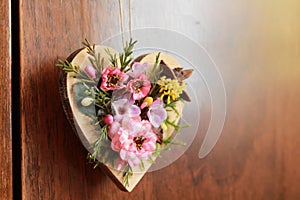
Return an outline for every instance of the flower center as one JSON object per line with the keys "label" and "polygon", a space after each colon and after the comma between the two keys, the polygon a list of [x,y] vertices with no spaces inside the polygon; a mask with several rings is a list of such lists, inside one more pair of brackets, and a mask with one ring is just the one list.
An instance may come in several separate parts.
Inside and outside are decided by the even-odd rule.
{"label": "flower center", "polygon": [[136,92],[140,92],[140,88],[143,87],[144,82],[141,80],[137,80],[139,81],[135,81],[132,85],[132,89]]}
{"label": "flower center", "polygon": [[144,136],[139,136],[141,137],[134,137],[133,141],[135,142],[136,146],[137,149],[140,150],[141,150],[143,143],[146,139]]}
{"label": "flower center", "polygon": [[109,74],[107,83],[109,87],[113,87],[117,85],[120,79],[120,76],[113,74],[114,75],[110,75]]}
{"label": "flower center", "polygon": [[119,107],[118,109],[118,113],[121,115],[125,114],[127,110],[125,107]]}

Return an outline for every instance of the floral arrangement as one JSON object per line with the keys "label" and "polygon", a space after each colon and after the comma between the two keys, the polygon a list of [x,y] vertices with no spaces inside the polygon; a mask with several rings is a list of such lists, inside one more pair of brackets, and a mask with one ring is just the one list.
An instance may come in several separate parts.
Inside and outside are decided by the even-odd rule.
{"label": "floral arrangement", "polygon": [[163,133],[171,129],[178,132],[181,127],[176,122],[170,120],[168,113],[173,111],[179,119],[181,113],[177,109],[176,104],[185,100],[189,100],[188,95],[184,92],[186,84],[184,80],[192,74],[191,70],[184,70],[181,68],[171,69],[163,64],[160,60],[160,53],[157,53],[156,60],[154,64],[135,62],[132,57],[133,49],[136,42],[131,40],[126,45],[123,53],[113,55],[107,48],[106,53],[110,61],[110,65],[104,66],[103,59],[95,50],[95,45],[91,45],[86,39],[83,43],[89,56],[90,65],[85,66],[83,70],[78,66],[73,66],[72,63],[66,60],[59,60],[57,65],[64,71],[70,74],[79,81],[74,87],[74,91],[79,109],[86,115],[91,117],[97,125],[99,135],[97,140],[91,146],[91,153],[87,156],[97,166],[101,163],[109,163],[117,169],[123,171],[124,183],[128,185],[128,179],[132,173],[134,168],[139,167],[143,169],[144,161],[153,160],[153,158],[158,156],[161,151],[169,149],[169,145],[176,142],[172,142],[172,134],[168,134],[165,138]]}

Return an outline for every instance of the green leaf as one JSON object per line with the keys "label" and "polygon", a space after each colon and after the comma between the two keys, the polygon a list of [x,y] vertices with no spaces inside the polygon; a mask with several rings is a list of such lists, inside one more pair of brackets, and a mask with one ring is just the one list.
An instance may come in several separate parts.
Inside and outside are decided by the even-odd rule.
{"label": "green leaf", "polygon": [[92,118],[91,116],[95,116],[96,114],[95,108],[95,104],[93,103],[89,106],[83,106],[81,103],[84,98],[88,97],[85,93],[86,89],[86,85],[85,87],[82,83],[76,83],[78,84],[74,84],[73,89],[76,102],[79,109],[82,113]]}

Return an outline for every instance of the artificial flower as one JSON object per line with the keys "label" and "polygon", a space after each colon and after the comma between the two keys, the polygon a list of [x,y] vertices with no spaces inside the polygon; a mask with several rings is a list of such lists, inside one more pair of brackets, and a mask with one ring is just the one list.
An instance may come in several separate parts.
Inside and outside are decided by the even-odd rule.
{"label": "artificial flower", "polygon": [[114,120],[110,125],[108,131],[108,136],[111,138],[113,138],[115,134],[116,134],[120,127],[120,123],[118,121]]}
{"label": "artificial flower", "polygon": [[100,86],[102,90],[107,91],[111,90],[120,89],[124,87],[123,85],[126,80],[127,80],[128,76],[118,68],[114,68],[114,69],[109,66],[105,68],[102,73],[102,79],[101,86]]}
{"label": "artificial flower", "polygon": [[150,82],[144,74],[141,74],[131,80],[127,83],[127,88],[125,89],[131,93],[134,100],[139,100],[143,98],[148,95],[149,92],[151,87],[151,83]]}
{"label": "artificial flower", "polygon": [[182,93],[185,88],[185,83],[184,81],[180,84],[178,80],[167,78],[164,76],[157,81],[157,83],[160,87],[160,91],[159,91],[161,94],[160,98],[162,101],[165,96],[167,97],[167,102],[168,104],[171,102],[171,98],[174,101],[178,99]]}
{"label": "artificial flower", "polygon": [[157,136],[153,131],[150,122],[146,120],[142,120],[138,118],[130,119],[132,118],[124,118],[118,130],[112,139],[111,143],[111,147],[114,151],[119,152],[120,158],[124,161],[128,163],[130,167],[134,167],[140,164],[141,160],[148,160],[156,149],[156,144]]}
{"label": "artificial flower", "polygon": [[134,62],[131,68],[133,70],[128,71],[127,74],[132,77],[135,77],[139,75],[144,73],[146,70],[148,66],[148,65],[149,64],[145,63],[142,64],[138,62]]}
{"label": "artificial flower", "polygon": [[166,120],[167,116],[167,113],[163,106],[163,101],[158,98],[153,102],[149,108],[148,113],[147,111],[147,115],[149,119],[149,120],[154,127],[157,128],[161,125],[162,122]]}
{"label": "artificial flower", "polygon": [[114,111],[115,115],[114,116],[114,120],[119,121],[123,119],[125,117],[129,117],[133,118],[135,117],[139,117],[139,116],[141,112],[140,108],[137,106],[132,104],[127,100],[129,99],[120,99],[113,102],[112,103],[112,107]]}
{"label": "artificial flower", "polygon": [[[105,56],[110,58],[111,66],[104,66],[100,63],[92,61],[103,61],[99,57],[94,45],[92,45],[86,40],[84,44],[88,51],[86,53],[90,55],[86,61],[90,61],[89,65],[85,65],[82,69],[66,61],[61,61],[56,65],[63,67],[64,72],[71,72],[77,74],[75,82],[82,83],[80,90],[74,91],[77,103],[81,103],[81,110],[82,114],[92,118],[89,121],[86,117],[87,122],[91,121],[93,131],[99,131],[98,138],[90,147],[93,152],[88,156],[91,160],[103,162],[121,171],[125,187],[129,186],[128,178],[132,173],[136,173],[135,167],[139,165],[143,165],[142,161],[151,159],[153,153],[158,154],[170,141],[172,135],[171,131],[178,129],[177,123],[180,116],[181,110],[177,111],[177,105],[167,105],[178,100],[183,92],[185,85],[184,79],[189,77],[192,70],[174,69],[164,66],[158,52],[154,65],[150,65],[138,62],[131,63],[135,41],[132,40],[125,46],[124,51],[120,56],[116,56],[107,50]],[[174,118],[171,123],[167,118],[166,107],[171,107],[178,115],[173,117],[171,112],[170,118]],[[93,117],[87,112],[89,108],[95,108],[97,120],[101,127],[95,125]],[[87,78],[93,80],[87,84],[85,82]],[[168,132],[167,139],[164,136],[166,132]],[[171,76],[167,78],[161,74]],[[114,155],[110,154],[112,150]],[[99,71],[103,66],[103,70]]]}
{"label": "artificial flower", "polygon": [[153,98],[148,96],[149,97],[146,97],[140,107],[142,109],[146,108],[144,107],[149,107],[153,102]]}

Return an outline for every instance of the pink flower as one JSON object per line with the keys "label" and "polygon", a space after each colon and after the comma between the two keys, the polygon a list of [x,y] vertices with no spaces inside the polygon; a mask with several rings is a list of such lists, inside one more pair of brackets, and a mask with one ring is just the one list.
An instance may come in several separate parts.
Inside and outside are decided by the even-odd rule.
{"label": "pink flower", "polygon": [[102,73],[102,79],[101,86],[100,86],[102,90],[107,91],[116,89],[120,89],[122,88],[125,81],[127,80],[128,76],[118,68],[114,68],[114,69],[109,66],[105,68]]}
{"label": "pink flower", "polygon": [[119,129],[121,125],[120,124],[124,118],[128,119],[129,118],[133,119],[138,118],[136,119],[140,118],[141,111],[140,108],[132,103],[130,103],[128,99],[120,99],[113,102],[112,101],[112,106],[114,114],[114,116],[112,122],[109,127],[108,134],[108,135],[112,139]]}
{"label": "pink flower", "polygon": [[139,75],[144,73],[148,66],[148,65],[149,64],[145,63],[142,64],[138,62],[134,62],[132,66],[132,70],[127,72],[128,75],[132,77],[135,77]]}
{"label": "pink flower", "polygon": [[163,121],[166,120],[167,116],[167,112],[166,111],[163,107],[163,101],[158,98],[153,102],[149,108],[148,112],[147,113],[148,118],[152,125],[156,128],[158,128]]}
{"label": "pink flower", "polygon": [[86,66],[85,69],[85,71],[91,79],[95,79],[96,77],[96,71],[93,66]]}
{"label": "pink flower", "polygon": [[111,138],[113,138],[118,131],[120,127],[120,123],[117,121],[115,121],[111,124],[110,125],[108,131],[108,136]]}
{"label": "pink flower", "polygon": [[141,160],[148,160],[156,148],[156,143],[157,137],[155,133],[153,132],[152,127],[149,121],[143,120],[142,122],[140,118],[124,118],[119,128],[112,138],[111,147],[114,151],[119,152],[120,158],[124,161],[128,163],[132,168],[140,164]]}
{"label": "pink flower", "polygon": [[139,100],[145,97],[149,92],[151,87],[151,83],[150,82],[144,74],[140,74],[135,78],[127,83],[127,88],[125,89],[131,93],[134,100]]}

